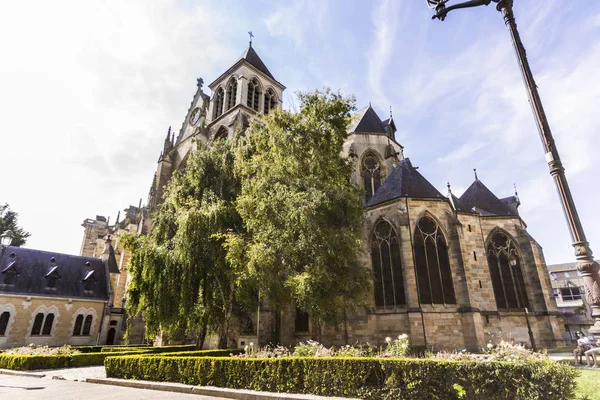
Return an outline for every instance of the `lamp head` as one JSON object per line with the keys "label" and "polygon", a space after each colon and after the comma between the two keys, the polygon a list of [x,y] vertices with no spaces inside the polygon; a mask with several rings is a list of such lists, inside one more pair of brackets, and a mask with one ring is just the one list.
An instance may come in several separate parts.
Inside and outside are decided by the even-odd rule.
{"label": "lamp head", "polygon": [[0,234],[0,244],[5,247],[7,247],[11,244],[14,237],[14,233],[10,230],[6,230],[1,236]]}
{"label": "lamp head", "polygon": [[508,261],[510,265],[510,266],[515,267],[517,264],[517,259],[514,255],[510,255]]}

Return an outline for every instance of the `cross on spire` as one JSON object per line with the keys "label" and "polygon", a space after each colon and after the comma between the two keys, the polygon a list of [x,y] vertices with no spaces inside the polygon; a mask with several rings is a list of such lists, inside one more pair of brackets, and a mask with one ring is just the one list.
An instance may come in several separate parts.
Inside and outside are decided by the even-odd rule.
{"label": "cross on spire", "polygon": [[252,45],[252,39],[254,36],[252,32],[253,31],[248,31],[249,36],[250,40],[249,38],[249,44],[251,48]]}

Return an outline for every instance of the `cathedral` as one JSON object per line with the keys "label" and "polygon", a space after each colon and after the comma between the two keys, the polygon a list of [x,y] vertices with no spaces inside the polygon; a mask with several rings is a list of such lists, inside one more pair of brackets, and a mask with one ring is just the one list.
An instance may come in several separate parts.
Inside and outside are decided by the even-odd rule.
{"label": "cathedral", "polygon": [[[326,345],[339,345],[366,342],[383,345],[385,338],[407,333],[412,345],[417,347],[480,350],[489,342],[501,338],[541,347],[554,347],[561,343],[563,335],[541,246],[530,236],[518,210],[520,202],[517,194],[501,198],[492,193],[477,177],[465,192],[457,197],[449,187],[444,195],[425,178],[404,154],[403,146],[395,139],[396,125],[391,114],[383,121],[370,105],[353,115],[343,153],[353,160],[355,167],[351,180],[365,190],[365,220],[362,229],[361,261],[372,273],[372,284],[367,306],[348,316],[340,330],[326,329],[318,335]],[[192,101],[179,131],[168,130],[145,206],[128,207],[125,219],[112,225],[102,217],[86,220],[81,255],[94,256],[111,236],[119,262],[120,273],[110,282],[120,302],[126,301],[127,263],[128,255],[119,245],[119,235],[124,232],[148,233],[151,228],[151,214],[161,200],[165,186],[175,171],[183,168],[196,140],[204,142],[229,138],[248,127],[251,118],[282,106],[282,94],[286,87],[274,77],[250,43],[238,60],[204,89],[204,82],[200,77]],[[240,329],[231,338],[231,345],[279,343],[289,345],[315,337],[315,328],[309,315],[298,310],[275,312],[263,303],[247,329]],[[144,335],[137,329],[139,340]]]}

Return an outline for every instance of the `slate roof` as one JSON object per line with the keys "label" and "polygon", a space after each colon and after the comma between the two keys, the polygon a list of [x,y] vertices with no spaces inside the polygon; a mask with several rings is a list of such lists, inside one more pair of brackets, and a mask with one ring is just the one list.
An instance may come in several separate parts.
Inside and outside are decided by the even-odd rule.
{"label": "slate roof", "polygon": [[255,67],[263,73],[272,79],[275,80],[275,79],[271,73],[256,52],[251,45],[250,45],[246,51],[242,55],[239,59],[244,59]]}
{"label": "slate roof", "polygon": [[[7,247],[0,257],[0,270],[6,270],[11,263],[18,273],[12,285],[2,284],[4,280],[4,273],[0,273],[0,294],[41,295],[48,297],[63,297],[84,299],[109,300],[105,263],[99,258],[84,257],[17,247]],[[82,280],[92,271],[96,281],[93,291],[85,292]],[[55,288],[46,288],[47,281],[46,276],[52,273],[59,278]]]}
{"label": "slate roof", "polygon": [[510,207],[493,194],[480,180],[476,179],[471,185],[463,194],[459,199],[460,202],[467,210],[476,212],[482,215],[491,216],[495,215],[502,216],[518,216],[518,212],[514,209]]}
{"label": "slate roof", "polygon": [[353,115],[351,124],[348,131],[350,133],[358,132],[361,133],[376,133],[387,134],[383,127],[381,120],[373,108],[370,105],[358,111]]}
{"label": "slate roof", "polygon": [[371,206],[398,198],[402,197],[425,198],[434,198],[445,199],[446,197],[439,192],[431,183],[418,172],[416,168],[412,166],[410,159],[407,158],[400,161],[398,165],[393,169],[383,184],[369,201],[366,206]]}
{"label": "slate roof", "polygon": [[224,77],[230,74],[234,69],[238,67],[243,60],[244,60],[256,68],[261,72],[274,81],[278,84],[285,88],[282,84],[275,79],[264,63],[258,55],[252,46],[249,46],[242,54],[238,60],[226,71],[222,74],[210,84],[208,86],[209,88],[213,88],[215,84],[221,80]]}
{"label": "slate roof", "polygon": [[470,210],[463,205],[459,198],[458,198],[453,194],[452,193],[450,199],[456,211],[465,212],[471,212],[471,210]]}

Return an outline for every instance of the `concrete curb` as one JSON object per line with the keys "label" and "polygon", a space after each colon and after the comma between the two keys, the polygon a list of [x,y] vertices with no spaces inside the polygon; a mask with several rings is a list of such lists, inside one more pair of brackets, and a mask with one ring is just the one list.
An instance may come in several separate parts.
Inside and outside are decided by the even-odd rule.
{"label": "concrete curb", "polygon": [[41,378],[45,377],[45,374],[34,373],[28,372],[17,371],[5,369],[0,369],[0,374],[18,376],[28,377]]}
{"label": "concrete curb", "polygon": [[296,400],[352,400],[352,399],[336,397],[327,397],[311,395],[267,392],[262,392],[249,390],[187,385],[175,383],[129,380],[122,379],[108,378],[104,379],[100,378],[86,378],[85,382],[90,383],[110,385],[135,388],[192,394],[240,400],[271,400],[275,399]]}

